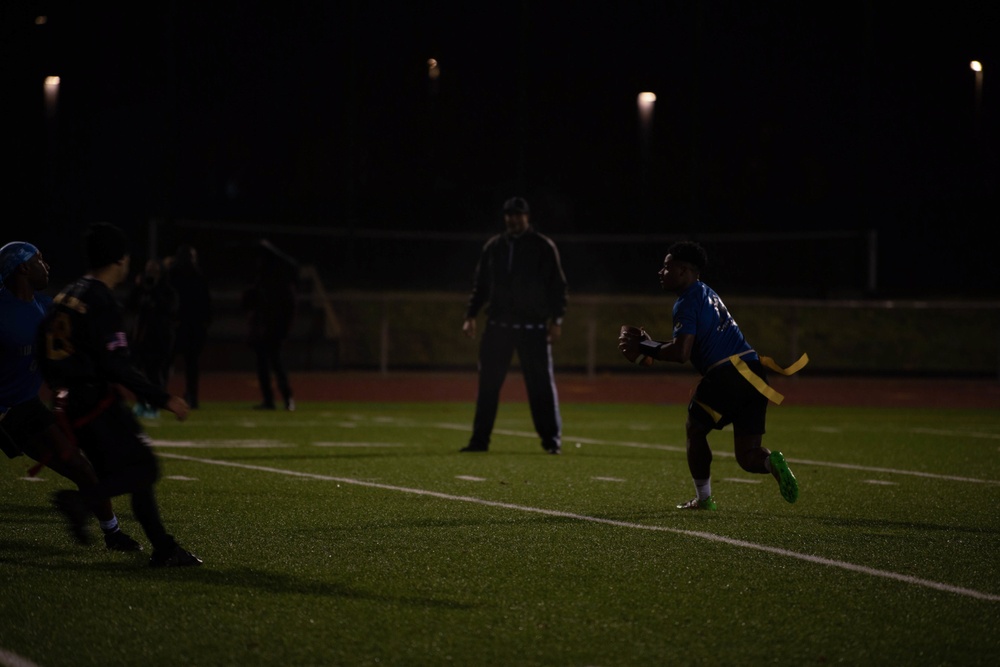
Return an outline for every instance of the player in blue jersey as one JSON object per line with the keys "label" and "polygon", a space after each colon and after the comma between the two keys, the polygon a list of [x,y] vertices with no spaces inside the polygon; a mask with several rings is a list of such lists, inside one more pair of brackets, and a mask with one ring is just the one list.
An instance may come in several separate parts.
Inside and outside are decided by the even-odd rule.
{"label": "player in blue jersey", "polygon": [[691,362],[702,376],[689,405],[686,427],[687,460],[697,494],[695,498],[676,507],[680,509],[718,509],[712,494],[710,472],[712,454],[708,441],[709,432],[732,424],[736,459],[743,469],[751,473],[770,474],[777,480],[782,497],[791,504],[798,499],[798,484],[781,452],[771,452],[761,445],[769,397],[777,396],[768,386],[765,366],[787,374],[769,359],[760,357],[747,341],[736,322],[717,293],[699,278],[707,263],[707,252],[694,242],[679,242],[670,247],[658,275],[663,289],[678,294],[673,309],[673,339],[666,342],[653,341],[644,330],[623,328],[618,347],[629,360],[641,362],[645,358],[678,363]]}
{"label": "player in blue jersey", "polygon": [[[37,470],[43,464],[75,483],[82,490],[92,489],[98,482],[93,466],[70,441],[57,424],[54,416],[38,396],[42,381],[33,353],[36,333],[53,299],[41,292],[49,283],[49,267],[42,254],[34,245],[24,242],[11,242],[0,248],[0,446],[10,459],[25,454],[38,463]],[[120,551],[141,551],[141,545],[122,531],[109,499],[91,502],[90,509],[99,519],[107,548]],[[66,494],[59,494],[57,503],[62,512],[72,514],[70,528],[76,539],[84,544],[90,540],[86,525],[90,513],[83,503],[68,502]]]}

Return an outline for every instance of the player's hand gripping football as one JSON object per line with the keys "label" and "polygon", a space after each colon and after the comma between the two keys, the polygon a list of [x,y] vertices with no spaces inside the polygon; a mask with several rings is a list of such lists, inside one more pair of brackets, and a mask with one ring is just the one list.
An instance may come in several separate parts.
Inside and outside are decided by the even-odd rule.
{"label": "player's hand gripping football", "polygon": [[651,366],[653,363],[653,358],[644,354],[640,348],[641,343],[652,339],[643,329],[628,325],[622,325],[619,337],[618,348],[629,362],[639,364],[645,366]]}

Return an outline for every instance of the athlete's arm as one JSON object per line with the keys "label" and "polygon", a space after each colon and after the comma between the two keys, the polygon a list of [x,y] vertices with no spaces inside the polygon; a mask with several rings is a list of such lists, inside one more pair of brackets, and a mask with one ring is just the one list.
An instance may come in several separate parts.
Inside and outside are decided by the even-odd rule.
{"label": "athlete's arm", "polygon": [[662,343],[657,342],[658,348],[654,351],[653,358],[659,361],[665,361],[679,363],[683,364],[689,361],[695,340],[695,336],[690,334],[681,334],[670,341]]}

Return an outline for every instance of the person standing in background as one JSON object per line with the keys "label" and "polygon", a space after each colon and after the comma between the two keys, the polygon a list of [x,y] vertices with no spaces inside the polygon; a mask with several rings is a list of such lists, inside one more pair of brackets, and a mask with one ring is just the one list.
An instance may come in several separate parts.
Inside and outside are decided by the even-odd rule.
{"label": "person standing in background", "polygon": [[[136,365],[152,383],[164,390],[167,386],[173,347],[178,305],[178,298],[160,262],[150,258],[146,263],[144,272],[138,275],[128,301],[129,309],[135,313],[135,320],[130,333],[130,339]],[[137,416],[149,418],[158,418],[158,410],[138,398],[134,408]]]}
{"label": "person standing in background", "polygon": [[262,402],[253,408],[261,410],[276,410],[272,376],[283,399],[285,410],[295,411],[295,403],[282,356],[282,348],[290,333],[296,312],[298,263],[267,240],[261,240],[258,245],[257,274],[254,283],[243,292],[241,306],[248,314],[249,343],[255,352],[257,373]]}
{"label": "person standing in background", "polygon": [[560,338],[567,301],[567,282],[561,266],[559,253],[553,241],[535,230],[530,223],[528,202],[520,197],[512,197],[502,206],[506,231],[489,239],[483,248],[475,273],[473,290],[469,300],[462,330],[467,337],[475,338],[477,313],[486,303],[487,323],[480,343],[479,358],[479,384],[472,436],[461,452],[486,452],[488,448],[498,408],[500,393],[516,349],[524,377],[534,426],[541,439],[541,446],[548,454],[559,454],[561,450],[561,418],[553,370],[552,343]]}
{"label": "person standing in background", "polygon": [[209,285],[199,265],[197,251],[193,246],[184,244],[178,247],[176,254],[169,265],[169,279],[178,296],[177,324],[171,360],[181,357],[183,361],[185,380],[184,399],[193,410],[199,408],[200,360],[206,345],[213,314]]}

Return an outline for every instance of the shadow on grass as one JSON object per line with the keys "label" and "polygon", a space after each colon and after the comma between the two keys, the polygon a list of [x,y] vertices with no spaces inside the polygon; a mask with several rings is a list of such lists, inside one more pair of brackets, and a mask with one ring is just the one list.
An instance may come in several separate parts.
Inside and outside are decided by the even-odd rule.
{"label": "shadow on grass", "polygon": [[84,574],[102,573],[117,580],[124,579],[137,583],[168,582],[171,586],[182,583],[258,591],[269,594],[286,594],[319,597],[333,597],[418,608],[467,610],[477,608],[474,604],[420,596],[392,595],[358,589],[338,582],[324,581],[245,567],[216,568],[208,564],[197,567],[173,568],[149,568],[146,553],[125,555],[120,562],[84,562],[73,557],[74,548],[46,548],[26,542],[0,540],[0,564],[44,572],[59,571]]}

